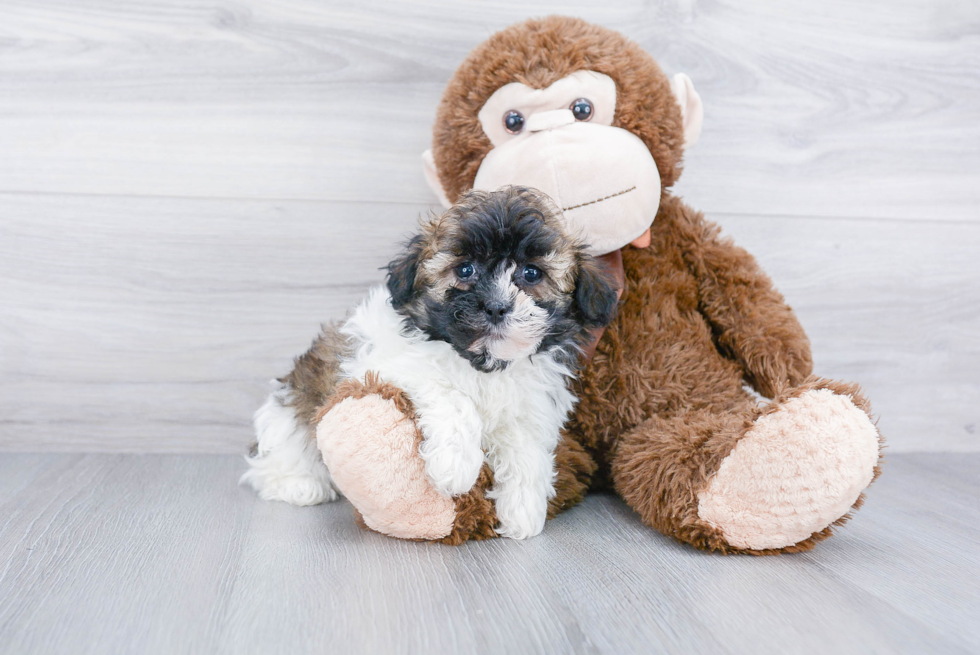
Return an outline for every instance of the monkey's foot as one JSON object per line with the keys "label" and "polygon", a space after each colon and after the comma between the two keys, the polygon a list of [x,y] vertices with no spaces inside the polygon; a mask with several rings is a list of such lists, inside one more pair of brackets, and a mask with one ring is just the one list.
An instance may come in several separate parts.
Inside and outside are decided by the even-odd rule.
{"label": "monkey's foot", "polygon": [[880,447],[878,431],[867,414],[851,397],[827,388],[812,388],[786,400],[775,403],[763,413],[739,441],[699,496],[698,514],[701,519],[719,530],[730,545],[740,549],[761,551],[787,548],[809,539],[844,518],[876,475]]}
{"label": "monkey's foot", "polygon": [[414,422],[398,404],[392,393],[401,393],[395,390],[391,393],[370,393],[356,397],[347,397],[334,404],[323,416],[317,427],[317,442],[335,484],[360,513],[367,527],[386,535],[407,539],[439,539],[448,536],[453,530],[457,510],[454,500],[439,494],[425,476],[424,463],[417,452],[421,435]]}

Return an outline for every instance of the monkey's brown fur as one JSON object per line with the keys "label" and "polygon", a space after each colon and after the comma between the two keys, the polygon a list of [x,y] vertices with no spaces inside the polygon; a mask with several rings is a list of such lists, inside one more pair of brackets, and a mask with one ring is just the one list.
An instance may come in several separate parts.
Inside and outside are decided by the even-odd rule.
{"label": "monkey's brown fur", "polygon": [[[749,254],[720,235],[717,227],[668,192],[680,174],[684,140],[682,116],[665,75],[649,55],[620,34],[575,19],[552,17],[518,24],[492,36],[469,55],[448,85],[437,113],[432,154],[449,200],[471,188],[478,168],[491,146],[476,117],[481,107],[498,87],[516,81],[540,89],[580,69],[608,74],[617,84],[617,102],[613,126],[631,131],[644,141],[658,165],[663,192],[648,249],[624,248],[625,287],[618,314],[574,385],[579,403],[557,454],[556,496],[549,509],[549,517],[581,500],[588,488],[612,488],[652,527],[701,549],[759,554],[806,551],[831,534],[830,526],[793,545],[777,550],[743,550],[729,545],[718,530],[698,517],[698,498],[723,461],[756,420],[810,389],[828,389],[847,396],[866,414],[871,408],[856,386],[813,378],[809,341],[790,308]],[[458,501],[458,523],[446,543],[489,537],[494,520],[492,505],[482,496],[493,480],[486,469],[475,489]],[[743,381],[773,400],[760,407],[743,386]]]}

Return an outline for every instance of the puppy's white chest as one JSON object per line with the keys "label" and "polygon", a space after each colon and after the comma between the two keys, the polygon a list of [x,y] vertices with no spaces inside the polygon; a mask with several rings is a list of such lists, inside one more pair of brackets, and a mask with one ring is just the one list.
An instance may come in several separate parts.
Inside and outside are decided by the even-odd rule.
{"label": "puppy's white chest", "polygon": [[514,430],[521,415],[548,401],[547,397],[539,391],[530,391],[523,389],[519,379],[512,375],[510,370],[490,374],[473,371],[482,377],[499,376],[495,379],[487,380],[478,380],[479,384],[470,386],[468,396],[480,416],[483,427],[481,437],[485,445],[490,446],[498,441],[502,433]]}

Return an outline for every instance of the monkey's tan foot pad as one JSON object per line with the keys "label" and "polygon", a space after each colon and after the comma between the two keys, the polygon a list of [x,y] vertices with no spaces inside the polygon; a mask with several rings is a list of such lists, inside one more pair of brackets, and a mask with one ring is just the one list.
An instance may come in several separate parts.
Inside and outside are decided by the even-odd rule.
{"label": "monkey's tan foot pad", "polygon": [[418,454],[418,446],[421,436],[413,420],[402,411],[393,400],[378,394],[369,394],[359,397],[347,397],[332,406],[321,419],[316,429],[318,446],[336,485],[361,514],[366,525],[375,531],[398,538],[434,540],[446,537],[453,530],[456,513],[456,501],[438,493],[427,479],[423,461]]}
{"label": "monkey's tan foot pad", "polygon": [[700,518],[721,531],[725,539],[734,547],[749,550],[781,549],[794,545],[825,529],[847,513],[873,479],[879,455],[879,435],[868,415],[847,396],[838,394],[829,389],[812,389],[782,403],[776,410],[760,417],[725,459],[699,498],[698,514]]}

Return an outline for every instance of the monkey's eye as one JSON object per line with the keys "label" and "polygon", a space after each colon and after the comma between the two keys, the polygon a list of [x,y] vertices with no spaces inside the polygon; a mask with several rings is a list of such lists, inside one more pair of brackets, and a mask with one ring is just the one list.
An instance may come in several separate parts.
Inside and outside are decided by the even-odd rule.
{"label": "monkey's eye", "polygon": [[523,129],[525,121],[524,116],[519,111],[511,110],[506,112],[503,118],[504,127],[510,134],[519,134]]}
{"label": "monkey's eye", "polygon": [[524,267],[522,275],[525,281],[530,284],[533,284],[539,281],[542,277],[543,273],[538,267],[529,264]]}
{"label": "monkey's eye", "polygon": [[466,262],[457,266],[456,271],[457,276],[461,279],[467,279],[472,277],[475,273],[475,267],[471,262]]}
{"label": "monkey's eye", "polygon": [[593,105],[591,101],[585,98],[580,98],[574,101],[573,101],[569,108],[571,109],[574,117],[577,121],[589,121],[593,114]]}

